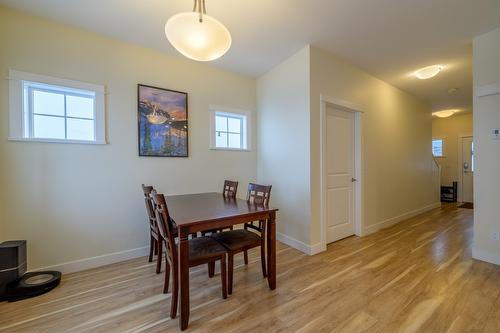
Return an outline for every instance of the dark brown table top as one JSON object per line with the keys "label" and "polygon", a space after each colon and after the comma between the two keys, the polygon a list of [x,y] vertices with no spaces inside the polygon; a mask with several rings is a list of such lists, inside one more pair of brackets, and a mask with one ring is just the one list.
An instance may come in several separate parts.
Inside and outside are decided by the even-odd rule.
{"label": "dark brown table top", "polygon": [[261,205],[249,204],[246,200],[225,198],[221,193],[203,193],[199,194],[177,195],[166,196],[166,202],[170,216],[178,227],[197,224],[203,222],[217,221],[234,217],[239,217],[247,215],[254,215],[258,213],[267,212],[278,211],[278,209]]}

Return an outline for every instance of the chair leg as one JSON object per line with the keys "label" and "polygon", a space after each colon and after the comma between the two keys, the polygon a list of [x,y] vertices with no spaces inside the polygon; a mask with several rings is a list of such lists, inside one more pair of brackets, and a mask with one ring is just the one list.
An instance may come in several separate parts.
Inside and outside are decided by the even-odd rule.
{"label": "chair leg", "polygon": [[227,291],[226,272],[226,262],[225,255],[223,255],[220,260],[221,270],[221,277],[222,291],[222,295],[223,299],[226,299],[227,297]]}
{"label": "chair leg", "polygon": [[215,262],[209,262],[208,265],[208,275],[210,278],[214,277],[215,273]]}
{"label": "chair leg", "polygon": [[246,250],[244,250],[244,261],[245,265],[248,265],[248,251]]}
{"label": "chair leg", "polygon": [[151,234],[150,239],[150,249],[148,262],[152,262],[153,258],[154,251],[155,245],[155,240],[153,236]]}
{"label": "chair leg", "polygon": [[267,276],[266,264],[265,249],[265,244],[266,243],[262,242],[260,247],[261,251],[261,259],[262,273],[264,278],[268,277]]}
{"label": "chair leg", "polygon": [[157,259],[156,274],[160,274],[161,270],[162,256],[163,252],[162,245],[163,242],[159,240],[157,243],[158,243],[158,254]]}
{"label": "chair leg", "polygon": [[265,252],[266,246],[266,223],[264,222],[260,223],[259,223],[261,227],[262,232],[261,235],[261,262],[263,277],[265,278],[267,277],[267,273],[266,266],[267,265]]}
{"label": "chair leg", "polygon": [[158,242],[155,238],[154,240],[154,255],[157,255],[158,253]]}
{"label": "chair leg", "polygon": [[165,272],[164,288],[163,293],[167,295],[169,288],[170,268],[170,267],[167,256],[165,256],[165,265],[166,263]]}
{"label": "chair leg", "polygon": [[228,273],[227,271],[228,279],[227,284],[228,294],[230,295],[232,294],[233,286],[233,255],[232,253],[228,253],[228,268],[227,266]]}
{"label": "chair leg", "polygon": [[171,307],[170,316],[173,320],[175,318],[177,314],[178,296],[179,292],[178,279],[178,271],[174,268],[172,272],[173,277],[172,282]]}

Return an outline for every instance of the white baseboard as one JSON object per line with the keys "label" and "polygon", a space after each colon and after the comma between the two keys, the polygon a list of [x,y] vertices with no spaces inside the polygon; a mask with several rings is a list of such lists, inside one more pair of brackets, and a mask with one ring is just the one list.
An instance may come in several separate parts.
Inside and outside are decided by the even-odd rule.
{"label": "white baseboard", "polygon": [[312,255],[314,255],[323,252],[327,250],[326,247],[327,246],[322,245],[324,244],[318,243],[317,244],[310,246],[310,252],[307,254]]}
{"label": "white baseboard", "polygon": [[304,253],[310,255],[314,255],[318,253],[322,252],[325,250],[322,245],[320,243],[313,245],[312,246],[291,237],[282,233],[277,232],[276,236],[277,240],[283,243]]}
{"label": "white baseboard", "polygon": [[77,260],[55,265],[41,268],[33,269],[33,271],[52,270],[60,271],[65,274],[70,273],[76,272],[89,269],[111,264],[148,255],[149,253],[149,246],[146,247],[143,247],[134,249],[117,252],[99,256]]}
{"label": "white baseboard", "polygon": [[440,207],[442,203],[438,202],[433,204],[417,209],[395,217],[386,220],[364,228],[362,236],[365,236],[376,232],[382,229],[389,227],[398,223],[416,216],[429,211]]}
{"label": "white baseboard", "polygon": [[500,256],[499,254],[481,250],[473,246],[472,249],[472,256],[474,259],[490,263],[497,265],[500,265]]}
{"label": "white baseboard", "polygon": [[[56,270],[66,274],[107,265],[148,255],[149,251],[149,246],[122,251],[104,255],[72,261],[60,264],[34,269],[31,271],[52,270]],[[363,231],[363,236],[370,234],[382,229],[393,225],[402,221],[436,208],[440,207],[441,203],[437,203],[412,211],[365,228]],[[313,255],[327,250],[321,243],[310,245],[284,234],[277,232],[276,236],[277,240],[306,254]],[[473,258],[485,261],[500,265],[500,257],[475,249],[473,249]]]}

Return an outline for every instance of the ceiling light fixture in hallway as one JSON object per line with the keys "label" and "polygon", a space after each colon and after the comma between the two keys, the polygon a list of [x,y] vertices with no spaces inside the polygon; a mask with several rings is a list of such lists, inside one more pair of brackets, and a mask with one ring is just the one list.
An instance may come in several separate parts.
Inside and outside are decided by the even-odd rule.
{"label": "ceiling light fixture in hallway", "polygon": [[450,110],[446,110],[435,112],[434,111],[433,115],[438,117],[441,118],[446,118],[451,116],[458,112],[460,110],[451,109]]}
{"label": "ceiling light fixture in hallway", "polygon": [[434,77],[440,73],[444,67],[445,66],[439,65],[431,65],[433,66],[428,66],[420,69],[415,72],[415,76],[419,79],[424,80],[429,79]]}

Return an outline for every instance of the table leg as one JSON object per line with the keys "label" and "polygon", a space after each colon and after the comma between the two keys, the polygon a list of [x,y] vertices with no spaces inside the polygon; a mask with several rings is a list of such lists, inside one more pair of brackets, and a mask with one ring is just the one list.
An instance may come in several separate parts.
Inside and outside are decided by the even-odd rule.
{"label": "table leg", "polygon": [[267,266],[268,270],[267,274],[268,282],[270,289],[273,290],[276,288],[276,233],[275,216],[275,212],[271,212],[267,225]]}
{"label": "table leg", "polygon": [[180,319],[179,321],[180,329],[183,330],[187,329],[189,321],[190,304],[189,287],[189,247],[188,234],[181,228],[179,231],[179,242],[178,261],[179,273],[180,295]]}

